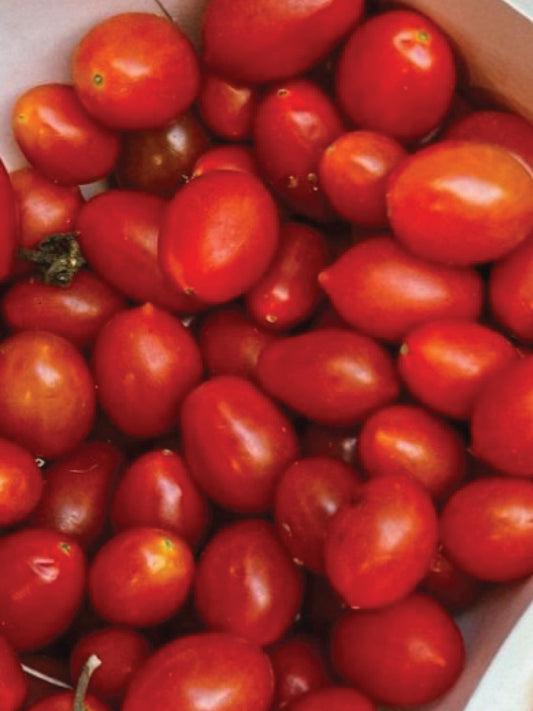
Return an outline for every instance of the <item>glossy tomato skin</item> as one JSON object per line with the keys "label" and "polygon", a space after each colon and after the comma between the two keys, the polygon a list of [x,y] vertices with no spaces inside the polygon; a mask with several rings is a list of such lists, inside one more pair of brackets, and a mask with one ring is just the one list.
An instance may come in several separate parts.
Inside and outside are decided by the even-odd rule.
{"label": "glossy tomato skin", "polygon": [[325,545],[325,567],[329,582],[350,607],[375,608],[391,604],[412,592],[427,572],[436,550],[438,535],[437,513],[429,495],[421,485],[404,475],[391,474],[370,480],[359,488],[359,495],[350,506],[341,509],[330,524]]}
{"label": "glossy tomato skin", "polygon": [[256,111],[254,123],[254,147],[261,170],[267,181],[289,209],[316,220],[325,220],[334,216],[334,212],[322,192],[318,177],[319,162],[323,152],[344,130],[343,120],[336,106],[326,93],[317,85],[305,78],[298,78],[276,85],[268,90],[259,103]]}
{"label": "glossy tomato skin", "polygon": [[92,27],[80,40],[72,55],[72,73],[74,86],[81,101],[89,112],[102,123],[123,130],[154,128],[164,125],[189,108],[198,93],[200,80],[198,60],[191,42],[178,26],[165,17],[143,12],[124,12],[107,18]]}
{"label": "glossy tomato skin", "polygon": [[115,534],[99,549],[89,568],[88,584],[89,596],[93,607],[102,618],[112,624],[134,627],[143,627],[156,625],[166,620],[176,613],[184,602],[190,590],[194,573],[194,559],[188,544],[180,537],[168,530],[149,527],[134,527]]}
{"label": "glossy tomato skin", "polygon": [[260,172],[255,153],[249,145],[241,143],[228,143],[209,148],[198,157],[194,164],[191,177],[195,178],[212,171],[219,170],[234,170],[246,172],[259,176]]}
{"label": "glossy tomato skin", "polygon": [[203,368],[200,351],[192,335],[177,318],[165,311],[150,304],[123,310],[109,320],[99,334],[94,345],[92,361],[99,402],[115,424],[125,433],[137,437],[150,437],[165,433],[176,421],[181,403],[184,397],[201,379]]}
{"label": "glossy tomato skin", "polygon": [[296,5],[274,0],[262,0],[252,7],[244,0],[210,0],[202,25],[204,59],[209,67],[224,76],[244,82],[259,83],[285,78],[299,74],[308,69],[331,50],[334,46],[361,18],[364,8],[361,0],[321,0],[314,2],[307,0]]}
{"label": "glossy tomato skin", "polygon": [[499,259],[521,243],[533,229],[533,175],[525,165],[509,151],[494,144],[442,140],[415,153],[405,160],[391,176],[387,198],[390,223],[396,238],[408,249],[423,258],[452,265],[465,266]]}
{"label": "glossy tomato skin", "polygon": [[253,122],[258,99],[258,90],[254,87],[232,82],[212,72],[205,72],[198,98],[198,107],[203,120],[212,132],[221,137],[230,140],[245,140],[251,138],[253,127]]}
{"label": "glossy tomato skin", "polygon": [[[62,691],[54,693],[30,706],[27,711],[72,711],[74,700],[74,692],[68,691]],[[89,692],[84,699],[84,711],[111,711],[109,707]]]}
{"label": "glossy tomato skin", "polygon": [[182,188],[171,201],[166,211],[159,239],[159,257],[161,266],[173,284],[187,294],[192,294],[209,303],[220,303],[232,300],[248,290],[268,267],[278,245],[279,237],[279,222],[277,206],[261,180],[245,171],[217,170],[196,178]]}
{"label": "glossy tomato skin", "polygon": [[298,443],[295,431],[289,419],[261,390],[246,379],[236,376],[225,375],[212,378],[198,386],[186,397],[181,410],[181,430],[185,459],[195,479],[208,496],[221,506],[235,512],[253,514],[268,510],[273,502],[275,486],[284,469],[298,456]]}
{"label": "glossy tomato skin", "polygon": [[392,10],[372,17],[355,29],[345,45],[336,70],[336,92],[339,103],[353,123],[362,128],[383,132],[399,140],[413,140],[425,136],[440,124],[448,110],[453,96],[456,78],[454,57],[446,37],[428,18],[411,10]]}
{"label": "glossy tomato skin", "polygon": [[18,711],[21,707],[23,702],[26,698],[29,686],[28,678],[23,670],[18,656],[14,648],[7,638],[2,634],[0,637],[0,698],[2,701],[2,708],[6,711]]}
{"label": "glossy tomato skin", "polygon": [[17,98],[13,113],[13,132],[18,145],[30,164],[50,180],[66,186],[74,186],[95,181],[105,177],[112,172],[120,151],[120,139],[118,134],[103,126],[87,114],[71,85],[55,83],[34,86]]}
{"label": "glossy tomato skin", "polygon": [[453,562],[467,573],[481,580],[503,582],[525,577],[533,570],[533,518],[531,513],[533,504],[533,483],[525,479],[512,477],[488,476],[470,482],[457,491],[446,504],[441,514],[440,527],[444,550]]}
{"label": "glossy tomato skin", "polygon": [[72,621],[82,601],[86,580],[86,560],[81,547],[75,542],[54,531],[30,527],[0,537],[0,561],[3,570],[9,570],[9,575],[2,576],[0,583],[0,627],[13,646],[20,651],[31,651],[46,645],[66,630]]}
{"label": "glossy tomato skin", "polygon": [[360,465],[369,477],[386,476],[390,474],[402,474],[410,476],[421,484],[436,501],[446,498],[461,482],[466,474],[467,465],[466,445],[457,431],[440,418],[420,406],[408,404],[395,404],[379,410],[373,414],[364,422],[358,437],[357,446]]}
{"label": "glossy tomato skin", "polygon": [[248,519],[231,524],[215,533],[206,545],[198,562],[194,585],[194,596],[196,608],[208,629],[229,632],[262,646],[279,640],[294,621],[299,611],[303,589],[301,574],[280,541],[273,525],[258,519]]}
{"label": "glossy tomato skin", "polygon": [[288,707],[288,711],[321,711],[326,708],[330,711],[377,711],[377,708],[372,701],[354,688],[340,686],[328,685],[327,687],[312,691],[294,700]]}
{"label": "glossy tomato skin", "polygon": [[330,427],[309,421],[305,426],[302,433],[302,447],[303,453],[307,456],[323,456],[335,458],[352,466],[355,466],[357,461],[356,448],[358,429],[357,427],[349,428],[344,428]]}
{"label": "glossy tomato skin", "polygon": [[16,245],[18,240],[17,235],[17,223],[16,200],[12,184],[8,173],[2,161],[0,161],[0,210],[3,215],[0,232],[0,279],[6,278],[12,268]]}
{"label": "glossy tomato skin", "polygon": [[261,385],[269,395],[308,418],[322,424],[338,426],[350,426],[359,423],[372,411],[395,400],[399,393],[399,383],[389,354],[375,340],[346,329],[325,328],[298,335],[284,337],[270,344],[262,351],[257,368],[257,376]]}
{"label": "glossy tomato skin", "polygon": [[6,527],[22,521],[35,509],[41,497],[43,488],[43,476],[32,454],[27,450],[8,439],[0,438],[0,527]]}
{"label": "glossy tomato skin", "polygon": [[24,331],[8,337],[0,345],[0,431],[2,435],[24,446],[35,456],[50,458],[61,456],[77,446],[85,437],[91,428],[95,411],[95,389],[94,382],[87,364],[75,346],[61,336],[45,331]]}
{"label": "glossy tomato skin", "polygon": [[439,544],[438,550],[426,575],[419,586],[420,591],[428,594],[454,614],[466,609],[476,601],[485,588],[484,582],[469,574],[452,562],[449,556],[444,550],[442,544]]}
{"label": "glossy tomato skin", "polygon": [[400,349],[398,359],[398,370],[407,386],[419,401],[446,416],[461,419],[469,419],[477,397],[486,383],[501,370],[517,358],[518,353],[513,344],[497,331],[479,323],[460,319],[437,319],[418,326],[407,334]]}
{"label": "glossy tomato skin", "polygon": [[110,189],[91,198],[81,211],[77,223],[80,246],[89,263],[100,276],[117,290],[136,302],[149,302],[173,312],[189,313],[199,308],[199,303],[173,287],[163,274],[158,261],[158,239],[160,226],[166,203],[161,197],[140,191]]}
{"label": "glossy tomato skin", "polygon": [[414,255],[400,245],[390,235],[379,235],[362,241],[350,248],[319,275],[319,281],[336,310],[345,321],[358,330],[373,337],[393,342],[399,341],[414,327],[422,322],[441,317],[459,317],[475,320],[481,313],[484,291],[482,279],[472,268],[453,268],[441,264],[431,263]]}
{"label": "glossy tomato skin", "polygon": [[426,595],[416,593],[380,610],[351,611],[345,614],[340,620],[333,631],[331,646],[333,663],[338,672],[352,684],[378,702],[400,709],[409,709],[434,700],[452,687],[464,667],[464,646],[460,631],[453,619],[439,604]]}

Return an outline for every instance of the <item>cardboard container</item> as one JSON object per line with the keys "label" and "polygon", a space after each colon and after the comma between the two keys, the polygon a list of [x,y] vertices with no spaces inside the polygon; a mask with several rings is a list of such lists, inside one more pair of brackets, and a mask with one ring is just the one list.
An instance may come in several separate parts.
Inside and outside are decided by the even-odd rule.
{"label": "cardboard container", "polygon": [[[423,711],[533,711],[533,579],[494,591],[458,619],[467,643],[467,666],[457,685],[443,698]],[[147,10],[162,14],[162,7],[154,0],[93,0],[83,3],[72,0],[24,0],[20,3],[0,3],[0,84],[2,91],[0,106],[0,153],[9,170],[24,165],[24,160],[12,139],[10,128],[11,111],[16,97],[24,90],[38,83],[54,81],[69,81],[69,60],[74,45],[91,25],[109,15],[128,10]],[[456,44],[465,60],[469,84],[489,91],[500,100],[533,121],[533,0],[407,0],[406,4],[429,15],[445,30]],[[206,0],[164,0],[164,7],[194,40],[198,41],[200,19]]]}

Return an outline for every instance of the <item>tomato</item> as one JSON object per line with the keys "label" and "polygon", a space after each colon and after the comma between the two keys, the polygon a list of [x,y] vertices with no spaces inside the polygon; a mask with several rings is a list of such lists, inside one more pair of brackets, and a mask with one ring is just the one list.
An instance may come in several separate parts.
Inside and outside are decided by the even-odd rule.
{"label": "tomato", "polygon": [[0,526],[6,527],[22,521],[35,509],[41,497],[43,488],[43,477],[32,454],[26,449],[7,439],[0,438]]}
{"label": "tomato", "polygon": [[31,88],[18,97],[13,112],[13,134],[21,150],[31,165],[51,181],[67,186],[90,183],[105,177],[112,172],[120,150],[120,139],[117,133],[101,125],[88,114],[80,102],[72,86],[65,84],[54,83],[39,85]]}
{"label": "tomato", "polygon": [[0,565],[2,570],[9,571],[9,575],[3,575],[0,580],[0,625],[5,636],[18,651],[29,651],[42,647],[51,642],[68,628],[79,608],[85,591],[86,577],[86,560],[80,545],[54,531],[31,527],[27,527],[0,537]]}
{"label": "tomato", "polygon": [[411,140],[423,137],[439,126],[449,109],[456,83],[455,60],[449,43],[444,33],[426,17],[410,10],[392,10],[375,15],[354,30],[345,45],[336,69],[336,92],[339,103],[352,122],[361,128],[383,132],[399,140]]}
{"label": "tomato", "polygon": [[212,132],[221,137],[230,140],[245,140],[252,137],[253,122],[258,99],[258,91],[253,87],[232,82],[212,72],[204,72],[202,84],[198,98],[198,107],[203,120]]}
{"label": "tomato", "polygon": [[391,605],[378,610],[350,611],[342,617],[333,631],[332,640],[332,656],[335,669],[352,684],[378,702],[399,709],[409,709],[434,700],[450,689],[458,678],[464,666],[464,644],[459,629],[451,616],[438,603],[427,596],[415,593]]}
{"label": "tomato", "polygon": [[125,12],[107,18],[95,25],[79,40],[72,57],[72,72],[74,87],[81,101],[89,112],[102,123],[120,129],[141,129],[161,127],[189,108],[199,91],[200,75],[197,56],[191,42],[178,26],[165,17],[145,12]]}
{"label": "tomato", "polygon": [[93,368],[99,403],[117,426],[128,435],[139,437],[149,437],[165,433],[176,421],[183,398],[201,379],[203,368],[200,351],[192,335],[178,319],[167,312],[149,304],[120,311],[107,322],[98,335],[93,350]]}
{"label": "tomato", "polygon": [[321,711],[326,708],[330,711],[377,711],[377,708],[371,700],[355,689],[347,687],[330,685],[330,686],[316,690],[311,691],[293,701],[288,708],[289,711]]}
{"label": "tomato", "polygon": [[340,426],[349,426],[359,423],[372,411],[396,399],[399,392],[399,384],[390,355],[377,343],[368,337],[343,329],[328,328],[282,338],[268,345],[262,352],[257,365],[257,376],[261,385],[270,396],[280,401],[300,414],[321,424]]}
{"label": "tomato", "polygon": [[471,606],[479,597],[484,590],[484,584],[477,578],[467,573],[451,561],[448,554],[443,549],[442,544],[440,544],[428,572],[420,584],[420,590],[428,594],[453,613],[457,613]]}
{"label": "tomato", "polygon": [[253,83],[270,81],[296,75],[308,69],[331,50],[337,42],[353,28],[363,15],[364,5],[361,0],[305,0],[296,4],[275,0],[258,0],[252,9],[246,0],[209,0],[202,24],[203,57],[209,68],[234,80]]}
{"label": "tomato", "polygon": [[445,552],[460,569],[481,580],[503,582],[525,577],[533,573],[533,483],[529,480],[512,477],[488,476],[473,481],[460,488],[445,504],[440,521],[441,537]]}
{"label": "tomato", "polygon": [[[18,657],[25,666],[64,684],[70,684],[70,678],[68,672],[68,665],[65,659],[55,655],[44,653],[25,653]],[[28,674],[28,692],[22,710],[25,711],[38,701],[49,696],[55,691],[59,691],[59,687],[51,685],[47,680]]]}
{"label": "tomato", "polygon": [[275,487],[284,470],[298,456],[298,442],[292,423],[261,390],[245,379],[236,376],[223,375],[209,379],[190,392],[184,401],[181,410],[181,431],[185,460],[198,484],[215,503],[234,512],[252,514],[267,510],[273,503]]}
{"label": "tomato", "polygon": [[171,201],[166,212],[159,239],[159,258],[163,269],[175,285],[184,292],[209,303],[222,303],[237,297],[249,289],[264,272],[273,257],[279,241],[279,223],[277,207],[269,192],[258,178],[245,171],[217,170],[196,178],[182,188]]}
{"label": "tomato", "polygon": [[15,650],[3,633],[0,637],[0,697],[3,711],[18,711],[21,707],[27,695],[29,685],[28,678],[23,670],[18,656]]}
{"label": "tomato", "polygon": [[[74,692],[66,691],[53,693],[49,696],[37,702],[29,707],[27,711],[72,711],[74,700]],[[87,694],[84,700],[83,705],[84,711],[110,711],[110,708],[97,698],[91,694]]]}
{"label": "tomato", "polygon": [[196,178],[208,172],[216,170],[238,170],[250,173],[259,176],[259,169],[255,154],[247,144],[232,143],[216,146],[207,150],[200,155],[195,162],[192,172],[192,177]]}
{"label": "tomato", "polygon": [[389,235],[378,235],[362,241],[351,247],[319,275],[319,283],[329,297],[334,308],[343,319],[354,328],[373,337],[394,342],[401,340],[412,328],[423,322],[442,317],[458,317],[474,320],[480,315],[483,301],[483,281],[472,268],[449,267],[442,264],[431,263],[416,256],[398,244]]}
{"label": "tomato", "polygon": [[137,527],[124,530],[109,538],[97,552],[89,568],[88,589],[91,603],[98,615],[113,624],[135,627],[143,627],[157,625],[174,615],[185,601],[191,587],[194,573],[194,559],[188,544],[180,537],[168,530],[151,527]]}
{"label": "tomato", "polygon": [[303,589],[300,573],[281,543],[273,525],[257,518],[233,523],[215,533],[206,545],[198,562],[194,584],[195,606],[208,629],[229,632],[263,646],[280,639],[296,618],[300,607]]}
{"label": "tomato", "polygon": [[391,227],[396,237],[407,249],[424,258],[448,264],[465,266],[499,259],[521,243],[533,229],[533,175],[525,165],[509,151],[496,145],[464,141],[447,141],[443,140],[420,150],[405,160],[391,176],[387,198],[388,211]]}
{"label": "tomato", "polygon": [[333,457],[353,466],[356,464],[357,458],[356,454],[357,432],[357,428],[346,428],[330,427],[310,421],[306,423],[302,433],[302,443],[303,453],[307,456],[320,456]]}
{"label": "tomato", "polygon": [[75,346],[61,336],[45,331],[23,331],[0,341],[0,433],[25,447],[35,456],[53,458],[65,454],[81,443],[91,428],[95,411],[95,391],[94,382],[86,362]]}
{"label": "tomato", "polygon": [[0,212],[2,216],[0,231],[0,280],[5,279],[8,275],[12,267],[17,241],[17,223],[16,200],[14,190],[8,173],[2,161],[0,159]]}

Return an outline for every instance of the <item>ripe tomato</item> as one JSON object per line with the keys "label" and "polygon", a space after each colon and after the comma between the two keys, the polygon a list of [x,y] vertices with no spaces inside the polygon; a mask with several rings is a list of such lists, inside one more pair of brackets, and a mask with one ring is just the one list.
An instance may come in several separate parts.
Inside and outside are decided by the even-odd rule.
{"label": "ripe tomato", "polygon": [[330,685],[325,688],[311,691],[299,697],[292,702],[288,708],[288,711],[322,711],[327,708],[330,711],[377,711],[377,708],[373,702],[356,689],[347,687]]}
{"label": "ripe tomato", "polygon": [[451,561],[450,557],[444,550],[440,543],[438,549],[427,573],[420,585],[420,590],[428,594],[454,614],[467,608],[474,603],[485,589],[485,585],[477,578],[467,573]]}
{"label": "ripe tomato", "polygon": [[357,427],[349,428],[344,428],[330,427],[322,425],[310,421],[305,424],[302,433],[302,443],[303,453],[307,456],[321,456],[332,457],[351,465],[355,466],[357,461],[356,452],[356,446],[358,431]]}
{"label": "ripe tomato", "polygon": [[11,270],[17,241],[17,214],[15,204],[15,195],[9,175],[2,161],[0,159],[0,213],[2,216],[0,231],[0,280],[5,279]]}
{"label": "ripe tomato", "polygon": [[203,120],[211,131],[221,137],[230,140],[245,140],[252,137],[253,124],[258,98],[258,91],[253,87],[232,82],[211,72],[204,72],[202,85],[198,99],[198,107]]}
{"label": "ripe tomato", "polygon": [[233,143],[229,143],[216,146],[207,150],[200,155],[195,162],[192,171],[192,177],[196,178],[208,172],[216,170],[234,170],[247,172],[259,176],[259,168],[254,151],[247,144]]}
{"label": "ripe tomato", "polygon": [[3,633],[0,637],[0,697],[2,704],[2,711],[19,711],[27,695],[29,685],[28,678],[23,670],[18,656],[15,650]]}
{"label": "ripe tomato", "polygon": [[299,635],[286,637],[270,647],[267,651],[274,671],[275,683],[274,708],[281,709],[297,698],[319,688],[326,686],[330,681],[330,675],[327,669],[320,645],[316,639],[310,636]]}
{"label": "ripe tomato", "polygon": [[41,497],[43,488],[43,477],[32,454],[24,448],[7,439],[0,438],[0,527],[6,527],[22,521],[35,509]]}
{"label": "ripe tomato", "polygon": [[[30,706],[26,711],[72,711],[74,700],[74,692],[68,691],[63,691],[52,694]],[[87,694],[84,699],[83,704],[84,711],[111,711],[109,707],[92,694]]]}

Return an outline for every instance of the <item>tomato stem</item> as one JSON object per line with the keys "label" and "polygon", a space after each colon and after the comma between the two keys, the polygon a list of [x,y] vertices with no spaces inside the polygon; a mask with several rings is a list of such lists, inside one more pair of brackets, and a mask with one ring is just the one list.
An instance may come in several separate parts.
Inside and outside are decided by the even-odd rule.
{"label": "tomato stem", "polygon": [[90,680],[93,673],[102,663],[99,657],[95,654],[91,654],[85,663],[79,676],[75,691],[72,711],[84,711],[84,702]]}
{"label": "tomato stem", "polygon": [[44,283],[53,285],[65,287],[70,285],[74,276],[86,262],[77,240],[78,233],[73,232],[53,235],[46,238],[34,249],[18,249],[18,257],[34,262],[39,267]]}

